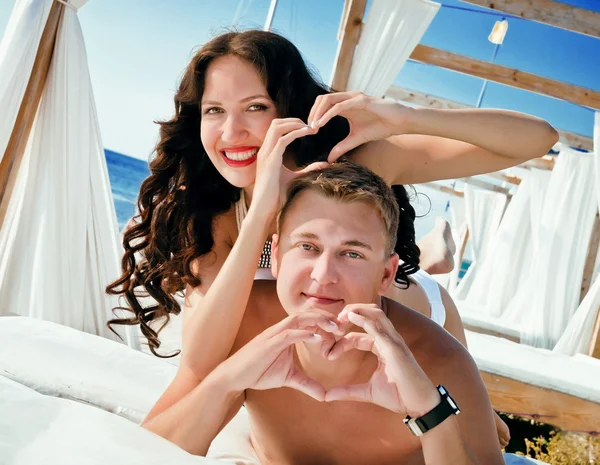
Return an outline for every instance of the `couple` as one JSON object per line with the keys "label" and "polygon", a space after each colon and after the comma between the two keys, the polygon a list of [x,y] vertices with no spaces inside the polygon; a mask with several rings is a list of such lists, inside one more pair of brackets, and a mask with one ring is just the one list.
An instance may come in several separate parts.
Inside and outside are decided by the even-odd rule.
{"label": "couple", "polygon": [[[464,333],[459,315],[445,292],[434,285],[439,296],[430,305],[422,286],[417,284],[421,254],[414,237],[414,213],[402,184],[461,177],[502,169],[545,154],[558,138],[555,130],[543,120],[512,112],[486,109],[466,110],[410,109],[394,102],[353,92],[333,93],[313,78],[296,47],[278,34],[260,31],[221,34],[202,47],[189,63],[175,97],[175,116],[161,124],[160,139],[150,166],[151,175],[141,185],[138,206],[141,211],[124,237],[123,275],[106,288],[109,293],[125,297],[132,316],[113,320],[108,324],[139,324],[154,354],[159,347],[160,322],[182,310],[172,294],[185,289],[182,359],[178,375],[150,414],[158,426],[162,413],[183,408],[180,399],[190,399],[197,389],[210,389],[204,381],[242,345],[266,328],[255,321],[272,323],[260,290],[273,284],[254,280],[255,275],[268,273],[271,245],[264,241],[275,233],[275,217],[280,207],[280,195],[301,168],[319,161],[333,162],[345,153],[349,160],[371,170],[391,186],[400,208],[394,249],[400,261],[386,295],[436,322],[463,343]],[[157,303],[145,307],[138,298],[143,287]],[[364,369],[374,368],[375,355],[364,356]],[[506,425],[496,418],[500,438],[507,439]],[[328,332],[316,331],[324,340],[324,349],[332,340]],[[332,403],[315,404],[327,410],[344,404]],[[424,243],[422,258],[431,254],[431,247]],[[411,339],[398,328],[411,348]],[[198,434],[212,434],[209,426]],[[308,374],[327,384],[318,374]],[[435,344],[443,340],[434,335]]]}
{"label": "couple", "polygon": [[399,262],[395,249],[400,210],[390,186],[368,169],[348,163],[338,163],[302,174],[290,183],[287,199],[280,212],[272,245],[272,271],[277,281],[264,280],[256,283],[231,355],[183,397],[175,400],[162,398],[142,425],[194,454],[205,455],[213,440],[245,403],[252,425],[251,443],[261,464],[503,464],[490,402],[474,361],[461,344],[432,320],[383,296],[394,281]]}

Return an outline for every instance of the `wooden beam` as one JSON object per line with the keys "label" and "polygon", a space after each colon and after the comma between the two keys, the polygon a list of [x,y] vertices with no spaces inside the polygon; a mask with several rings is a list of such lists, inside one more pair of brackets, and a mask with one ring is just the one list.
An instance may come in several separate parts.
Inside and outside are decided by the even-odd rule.
{"label": "wooden beam", "polygon": [[485,372],[479,371],[486,386],[493,408],[503,412],[515,414],[519,416],[533,419],[559,427],[564,430],[594,433],[600,433],[600,404],[556,391],[528,384],[508,378]]}
{"label": "wooden beam", "polygon": [[530,20],[546,24],[563,29],[598,38],[600,38],[600,14],[596,12],[552,0],[461,0],[464,2],[499,11]]}
{"label": "wooden beam", "polygon": [[462,191],[457,190],[450,187],[432,182],[428,183],[419,184],[435,190],[436,190],[440,192],[445,193],[459,197],[464,197],[464,192]]}
{"label": "wooden beam", "polygon": [[516,176],[509,175],[501,172],[494,172],[490,173],[487,173],[486,176],[516,185],[520,185],[522,181],[522,179]]}
{"label": "wooden beam", "polygon": [[527,169],[532,168],[551,170],[554,168],[555,160],[554,156],[547,155],[543,157],[530,160],[519,166]]}
{"label": "wooden beam", "polygon": [[340,30],[338,34],[338,38],[339,42],[330,87],[337,91],[346,91],[355,49],[360,37],[367,0],[346,0],[341,20]]}
{"label": "wooden beam", "polygon": [[472,177],[462,178],[460,180],[467,184],[477,187],[506,195],[509,200],[512,198],[512,194],[509,193],[510,189],[505,187],[499,186],[490,182],[488,182]]}
{"label": "wooden beam", "polygon": [[514,69],[427,46],[419,44],[415,49],[409,59],[422,63],[438,66],[447,69],[503,84],[571,102],[594,109],[600,109],[600,92],[557,81]]}
{"label": "wooden beam", "polygon": [[[396,86],[391,86],[386,93],[386,96],[397,100],[425,107],[439,109],[468,109],[473,107],[465,104],[415,91],[401,88]],[[584,136],[574,133],[562,130],[558,130],[560,137],[560,142],[568,146],[590,151],[593,151],[593,141],[591,137]]]}
{"label": "wooden beam", "polygon": [[65,6],[58,2],[53,2],[40,41],[27,87],[3,157],[0,163],[0,229],[2,228],[23,155],[39,105],[51,63],[59,24],[63,14]]}

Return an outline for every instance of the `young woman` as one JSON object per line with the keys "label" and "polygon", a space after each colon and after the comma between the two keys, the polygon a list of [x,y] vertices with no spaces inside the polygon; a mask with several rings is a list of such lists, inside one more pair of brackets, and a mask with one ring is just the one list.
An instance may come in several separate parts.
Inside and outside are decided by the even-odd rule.
{"label": "young woman", "polygon": [[[268,264],[268,248],[264,243],[274,230],[273,222],[280,203],[279,194],[298,169],[318,160],[332,162],[344,154],[352,161],[368,167],[392,185],[418,183],[495,171],[544,155],[557,140],[557,132],[543,120],[514,112],[498,110],[448,110],[414,109],[389,101],[353,92],[331,93],[312,77],[296,47],[278,34],[260,31],[221,34],[199,50],[186,69],[175,98],[175,117],[161,124],[160,139],[150,165],[151,175],[142,183],[138,204],[140,213],[136,224],[124,234],[123,276],[106,288],[108,293],[126,296],[132,317],[113,320],[109,324],[139,324],[154,354],[159,346],[157,332],[149,323],[181,310],[172,294],[185,289],[182,371],[190,371],[199,382],[229,355],[245,310],[258,264]],[[410,287],[408,276],[418,270],[419,250],[414,241],[399,240],[397,251],[403,263],[398,272],[398,300],[402,301],[402,288]],[[402,210],[399,233],[414,236],[414,211]],[[134,290],[141,285],[157,304],[142,308]],[[165,407],[182,393],[168,393],[160,400]]]}

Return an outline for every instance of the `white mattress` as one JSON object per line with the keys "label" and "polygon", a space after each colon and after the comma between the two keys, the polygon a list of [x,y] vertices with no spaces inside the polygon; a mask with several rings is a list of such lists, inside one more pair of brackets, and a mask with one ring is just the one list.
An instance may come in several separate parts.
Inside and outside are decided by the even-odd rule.
{"label": "white mattress", "polygon": [[0,375],[0,465],[83,465],[98,464],[155,465],[216,465],[236,462],[209,459],[189,454],[177,446],[121,417],[87,405],[66,399],[45,396]]}
{"label": "white mattress", "polygon": [[474,358],[480,370],[490,373],[561,392],[595,402],[600,402],[600,360],[583,355],[568,356],[543,349],[522,345],[503,338],[466,331],[467,341],[470,353]]}
{"label": "white mattress", "polygon": [[520,339],[520,328],[516,325],[508,323],[499,318],[496,318],[485,314],[480,307],[465,301],[455,301],[461,317],[461,319],[466,326],[470,326],[497,333],[499,333],[518,340]]}
{"label": "white mattress", "polygon": [[138,423],[142,420],[176,374],[177,367],[158,358],[133,350],[122,344],[56,324],[32,318],[5,316],[0,318],[0,374],[42,393],[89,403],[118,414]]}

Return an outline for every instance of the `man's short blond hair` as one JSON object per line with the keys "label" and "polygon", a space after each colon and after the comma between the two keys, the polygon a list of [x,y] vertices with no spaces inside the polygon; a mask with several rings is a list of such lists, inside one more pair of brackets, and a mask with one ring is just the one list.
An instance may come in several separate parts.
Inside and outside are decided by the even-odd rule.
{"label": "man's short blond hair", "polygon": [[277,231],[280,232],[287,213],[300,193],[307,190],[313,191],[342,203],[364,202],[372,205],[378,212],[384,223],[386,239],[386,256],[393,254],[396,243],[399,219],[399,208],[391,187],[387,185],[383,179],[365,167],[345,161],[332,164],[322,169],[311,171],[296,178],[290,184],[286,201],[279,214],[277,224]]}

